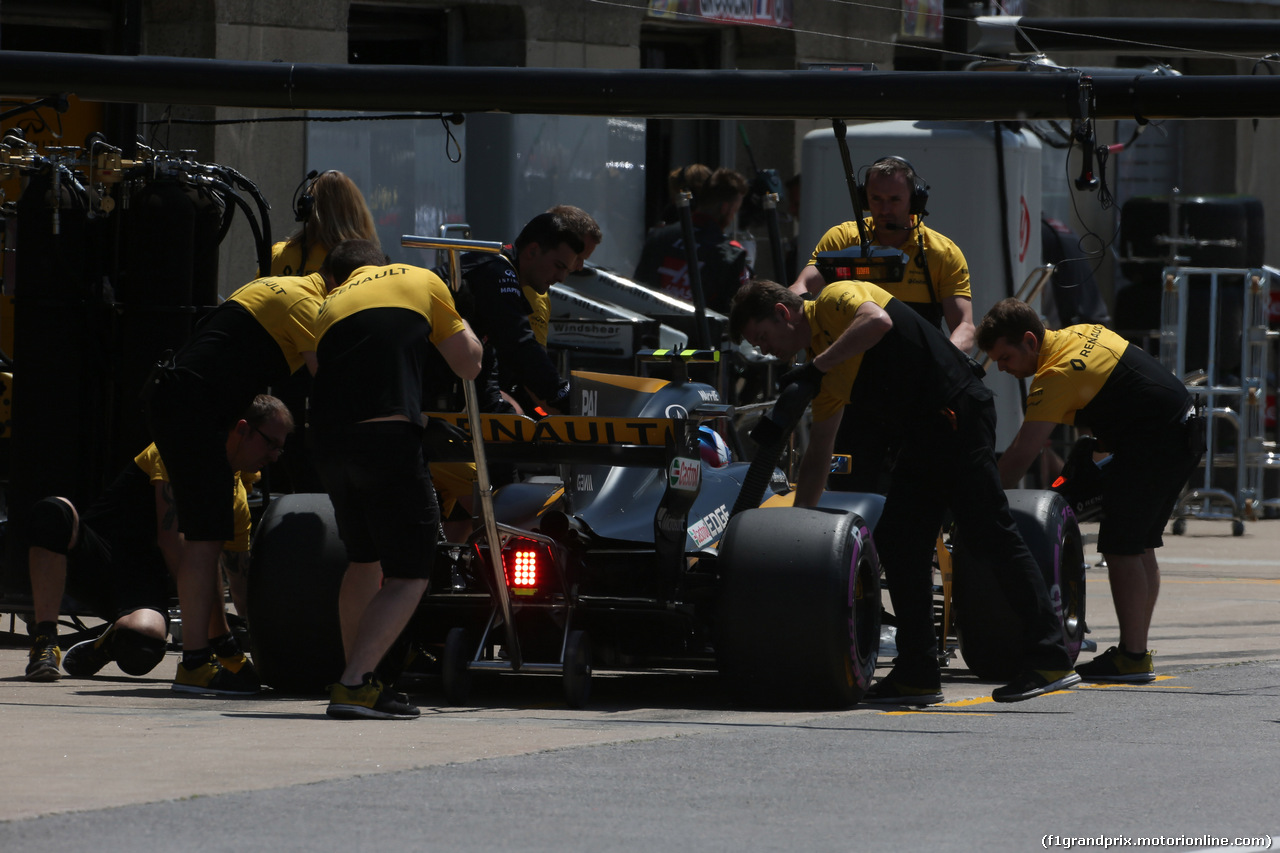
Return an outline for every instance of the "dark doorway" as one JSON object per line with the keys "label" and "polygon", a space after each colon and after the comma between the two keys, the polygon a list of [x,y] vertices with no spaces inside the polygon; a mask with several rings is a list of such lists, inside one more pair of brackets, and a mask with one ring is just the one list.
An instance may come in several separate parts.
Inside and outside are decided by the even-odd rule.
{"label": "dark doorway", "polygon": [[[720,139],[720,122],[712,120],[688,120],[648,119],[646,125],[645,221],[647,229],[674,219],[668,205],[667,175],[673,170],[694,163],[703,163],[713,169],[725,164],[719,163]],[[721,32],[717,29],[681,29],[652,28],[641,32],[641,67],[665,69],[719,69],[721,62]]]}

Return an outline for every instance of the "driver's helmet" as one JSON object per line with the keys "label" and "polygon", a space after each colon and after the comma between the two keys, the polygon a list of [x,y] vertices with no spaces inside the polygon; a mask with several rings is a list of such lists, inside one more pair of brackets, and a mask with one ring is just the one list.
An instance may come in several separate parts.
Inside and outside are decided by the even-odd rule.
{"label": "driver's helmet", "polygon": [[710,427],[705,425],[699,427],[698,435],[700,454],[703,461],[712,467],[719,468],[732,462],[732,452],[723,438]]}

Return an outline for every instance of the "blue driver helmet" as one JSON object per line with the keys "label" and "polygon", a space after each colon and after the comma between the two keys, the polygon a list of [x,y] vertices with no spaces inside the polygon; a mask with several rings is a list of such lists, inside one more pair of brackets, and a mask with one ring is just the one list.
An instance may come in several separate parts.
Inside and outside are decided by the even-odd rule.
{"label": "blue driver helmet", "polygon": [[704,425],[699,427],[698,434],[700,454],[703,461],[713,468],[720,468],[732,462],[732,453],[724,439],[709,426]]}

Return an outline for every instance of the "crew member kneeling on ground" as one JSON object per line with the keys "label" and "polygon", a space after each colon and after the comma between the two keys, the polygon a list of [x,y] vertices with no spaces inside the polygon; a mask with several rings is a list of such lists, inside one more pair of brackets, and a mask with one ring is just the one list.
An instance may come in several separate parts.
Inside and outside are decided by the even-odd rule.
{"label": "crew member kneeling on ground", "polygon": [[849,281],[830,284],[812,302],[774,282],[752,281],[735,295],[730,314],[730,334],[735,343],[744,339],[766,354],[789,360],[807,349],[807,363],[783,377],[778,405],[802,409],[804,401],[813,399],[813,425],[796,484],[795,505],[816,506],[823,492],[835,438],[843,416],[879,419],[885,428],[903,437],[875,538],[898,621],[898,656],[891,672],[868,692],[867,702],[932,705],[942,700],[937,642],[933,621],[932,553],[945,511],[950,509],[970,549],[991,561],[1006,597],[1024,617],[1023,639],[1031,669],[992,694],[995,701],[1016,702],[1079,683],[1040,570],[1017,530],[1000,483],[994,453],[995,415],[991,392],[975,377],[965,356],[915,312],[876,285]]}
{"label": "crew member kneeling on ground", "polygon": [[[31,509],[29,563],[36,622],[32,626],[33,643],[25,678],[34,681],[53,681],[60,677],[56,622],[64,590],[111,624],[100,636],[73,645],[60,662],[68,674],[80,677],[93,676],[112,660],[128,675],[145,675],[164,659],[168,629],[169,575],[175,575],[185,543],[179,532],[176,508],[164,463],[153,443],[137,456],[83,515],[64,497],[47,497]],[[275,397],[260,395],[225,435],[226,460],[233,472],[256,472],[277,457],[293,424],[287,407]],[[252,694],[260,688],[257,674],[229,631],[225,607],[215,607],[205,635],[218,661],[174,682],[174,691],[218,695]],[[230,576],[246,573],[250,541],[250,512],[242,477],[237,473],[225,484],[235,520],[235,538],[223,544],[222,558]],[[221,601],[221,577],[215,577],[212,597]]]}
{"label": "crew member kneeling on ground", "polygon": [[1076,669],[1085,681],[1149,682],[1156,678],[1147,639],[1161,580],[1155,550],[1163,544],[1162,533],[1184,485],[1197,467],[1204,449],[1202,429],[1185,386],[1148,354],[1100,324],[1075,325],[1058,331],[1046,330],[1034,309],[1013,297],[997,303],[980,322],[978,344],[1001,370],[1021,379],[1032,377],[1023,426],[998,462],[1003,484],[1013,486],[1020,480],[1058,422],[1091,429],[1100,449],[1114,453],[1103,487],[1098,546],[1105,558],[1120,631],[1119,643]]}

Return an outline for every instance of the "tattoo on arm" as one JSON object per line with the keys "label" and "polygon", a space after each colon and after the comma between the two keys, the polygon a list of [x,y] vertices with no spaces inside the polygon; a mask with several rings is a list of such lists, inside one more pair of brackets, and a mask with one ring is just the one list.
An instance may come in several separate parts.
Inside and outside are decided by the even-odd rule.
{"label": "tattoo on arm", "polygon": [[165,482],[162,487],[162,498],[164,502],[164,511],[161,526],[161,530],[172,530],[176,528],[177,520],[177,510],[174,498],[171,483]]}

